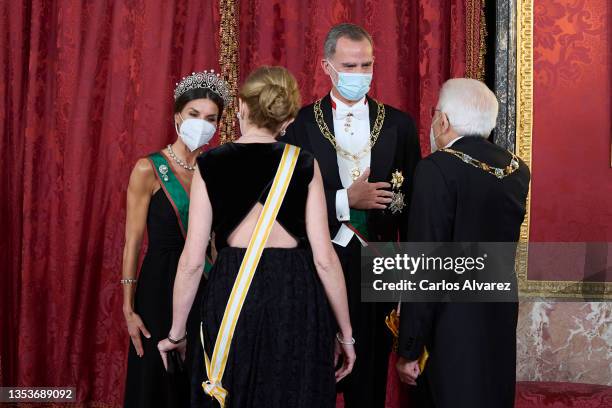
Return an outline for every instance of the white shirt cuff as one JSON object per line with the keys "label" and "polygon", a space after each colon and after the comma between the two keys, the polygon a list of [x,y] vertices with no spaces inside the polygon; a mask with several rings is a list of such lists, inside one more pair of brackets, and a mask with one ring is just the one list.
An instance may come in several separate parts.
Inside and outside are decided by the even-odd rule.
{"label": "white shirt cuff", "polygon": [[338,221],[344,222],[346,221],[350,221],[350,210],[348,198],[348,194],[347,189],[341,189],[336,192],[336,202],[335,200],[336,208],[336,213]]}
{"label": "white shirt cuff", "polygon": [[365,247],[369,245],[360,237],[352,231],[346,224],[342,224],[336,235],[332,241],[334,243],[342,247],[346,247],[353,237],[357,237],[361,244],[361,245]]}
{"label": "white shirt cuff", "polygon": [[354,234],[354,232],[344,224],[342,224],[336,235],[332,241],[334,243],[342,247],[346,247],[352,238]]}

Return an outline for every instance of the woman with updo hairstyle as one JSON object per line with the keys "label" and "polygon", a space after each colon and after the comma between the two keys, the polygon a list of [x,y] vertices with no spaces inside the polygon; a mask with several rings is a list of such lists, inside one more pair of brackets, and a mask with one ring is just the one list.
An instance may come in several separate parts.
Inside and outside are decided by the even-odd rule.
{"label": "woman with updo hairstyle", "polygon": [[[194,372],[192,402],[193,407],[304,407],[335,407],[335,383],[351,372],[355,357],[344,279],[340,264],[331,243],[322,178],[317,162],[310,153],[275,140],[297,116],[300,104],[300,94],[294,77],[283,67],[260,67],[251,74],[240,89],[238,105],[241,136],[235,141],[208,151],[197,159],[198,169],[192,183],[188,238],[180,260],[175,282],[173,321],[168,337],[175,339],[185,336],[185,324],[200,279],[204,256],[212,231],[218,254],[202,297],[201,312],[201,341],[200,372]],[[295,167],[289,181],[285,181],[286,191],[274,222],[268,221],[269,238],[260,240],[260,215],[271,191],[278,191],[275,176],[286,152],[293,152]],[[243,269],[249,269],[250,245],[262,244],[261,255],[246,291],[232,292],[242,283]],[[163,360],[167,361],[169,352],[185,346],[166,339],[158,345]],[[237,314],[234,308],[237,296],[244,300]]]}
{"label": "woman with updo hairstyle", "polygon": [[300,95],[297,83],[291,74],[285,69],[278,67],[262,67],[251,74],[241,89],[239,94],[240,100],[239,115],[241,131],[244,135],[248,130],[243,128],[245,123],[244,118],[248,109],[248,116],[249,124],[267,130],[276,135],[283,132],[287,126],[282,126],[284,122],[293,122],[300,108]]}

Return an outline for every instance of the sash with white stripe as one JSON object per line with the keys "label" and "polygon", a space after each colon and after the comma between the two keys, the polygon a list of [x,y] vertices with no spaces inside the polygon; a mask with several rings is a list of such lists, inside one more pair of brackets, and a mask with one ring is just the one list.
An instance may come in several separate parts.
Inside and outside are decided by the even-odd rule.
{"label": "sash with white stripe", "polygon": [[287,144],[284,151],[272,185],[252,235],[228,300],[213,350],[212,358],[209,359],[204,347],[203,329],[201,325],[200,335],[204,351],[206,370],[208,380],[203,382],[202,386],[205,392],[216,399],[222,408],[225,408],[225,400],[228,394],[228,390],[224,389],[221,382],[227,362],[230,347],[236,325],[256,269],[285,195],[296,164],[300,148]]}

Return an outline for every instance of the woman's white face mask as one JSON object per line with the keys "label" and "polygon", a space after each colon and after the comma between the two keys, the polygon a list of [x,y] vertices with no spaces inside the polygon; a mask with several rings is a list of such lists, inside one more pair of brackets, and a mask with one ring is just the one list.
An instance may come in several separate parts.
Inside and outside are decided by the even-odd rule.
{"label": "woman's white face mask", "polygon": [[182,120],[181,126],[177,128],[177,134],[189,149],[192,152],[208,143],[214,135],[216,131],[216,127],[208,121],[202,119],[194,118],[183,119],[181,114],[179,112],[179,116]]}

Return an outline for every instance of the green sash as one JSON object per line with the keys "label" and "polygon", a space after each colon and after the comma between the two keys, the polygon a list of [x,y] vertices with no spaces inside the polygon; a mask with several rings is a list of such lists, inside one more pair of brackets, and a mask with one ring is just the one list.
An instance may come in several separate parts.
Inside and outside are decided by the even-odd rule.
{"label": "green sash", "polygon": [[[152,164],[155,170],[161,186],[165,193],[175,212],[182,235],[186,239],[187,232],[190,197],[178,178],[173,172],[167,160],[159,151],[148,156],[148,158]],[[207,257],[204,270],[206,277],[212,266],[212,264]]]}
{"label": "green sash", "polygon": [[350,212],[350,224],[367,240],[369,239],[368,235],[367,222],[367,212],[364,210],[352,209],[351,207]]}
{"label": "green sash", "polygon": [[184,237],[186,237],[188,223],[189,197],[185,189],[177,177],[172,171],[168,162],[159,151],[150,155],[149,159],[152,163],[164,192],[175,210],[181,231]]}

